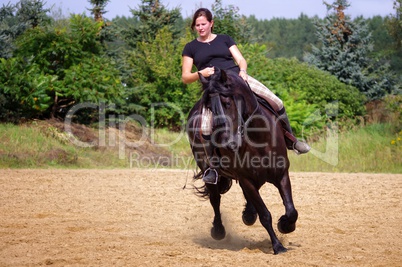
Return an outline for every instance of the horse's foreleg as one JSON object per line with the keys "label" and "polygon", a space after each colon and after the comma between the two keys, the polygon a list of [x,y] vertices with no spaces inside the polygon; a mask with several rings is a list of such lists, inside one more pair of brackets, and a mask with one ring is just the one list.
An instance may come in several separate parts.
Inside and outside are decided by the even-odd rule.
{"label": "horse's foreleg", "polygon": [[219,192],[218,187],[217,185],[207,184],[206,185],[210,194],[209,198],[214,211],[214,217],[213,226],[211,229],[211,236],[216,240],[222,240],[225,236],[226,234],[225,229],[222,223],[220,210],[220,206],[221,196]]}
{"label": "horse's foreleg", "polygon": [[270,237],[275,255],[281,253],[288,251],[281,243],[277,237],[273,229],[272,224],[272,218],[270,213],[262,199],[259,193],[257,188],[250,181],[245,179],[246,180],[240,180],[240,185],[242,188],[247,200],[250,201],[257,211],[259,218],[261,223],[267,231]]}
{"label": "horse's foreleg", "polygon": [[293,232],[296,228],[296,222],[298,218],[298,213],[294,206],[292,195],[291,185],[288,172],[286,172],[279,184],[276,185],[278,189],[284,204],[285,208],[285,215],[281,216],[278,222],[278,230],[282,233],[288,233]]}
{"label": "horse's foreleg", "polygon": [[244,224],[248,226],[250,226],[254,224],[256,222],[257,218],[257,212],[252,203],[250,202],[252,201],[247,200],[247,196],[245,194],[246,202],[245,209],[243,210],[242,215],[242,219]]}

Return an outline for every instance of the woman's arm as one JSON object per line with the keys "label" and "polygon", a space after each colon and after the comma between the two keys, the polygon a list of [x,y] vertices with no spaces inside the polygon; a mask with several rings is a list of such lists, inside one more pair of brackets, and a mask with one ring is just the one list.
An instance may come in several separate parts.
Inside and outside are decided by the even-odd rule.
{"label": "woman's arm", "polygon": [[232,56],[238,65],[240,69],[240,71],[239,76],[240,76],[245,80],[247,80],[247,63],[242,54],[238,48],[237,45],[232,45],[229,49],[232,55]]}
{"label": "woman's arm", "polygon": [[214,73],[214,67],[209,67],[197,72],[192,73],[193,59],[187,56],[183,56],[182,59],[182,79],[183,83],[187,84],[192,83],[198,80],[199,78],[199,73],[205,77],[208,77]]}
{"label": "woman's arm", "polygon": [[199,79],[198,73],[197,72],[193,73],[191,72],[193,64],[193,59],[187,56],[183,56],[182,59],[182,79],[183,83],[187,84],[192,83]]}

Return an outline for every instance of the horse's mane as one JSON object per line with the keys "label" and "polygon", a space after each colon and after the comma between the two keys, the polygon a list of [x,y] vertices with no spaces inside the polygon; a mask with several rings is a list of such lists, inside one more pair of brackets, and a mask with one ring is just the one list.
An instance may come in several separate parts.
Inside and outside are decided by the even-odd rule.
{"label": "horse's mane", "polygon": [[238,86],[247,87],[247,86],[242,79],[236,72],[232,71],[226,71],[215,68],[214,74],[207,78],[203,78],[202,85],[203,94],[201,98],[201,107],[208,104],[210,99],[210,95],[217,93],[230,97],[235,94],[235,87]]}

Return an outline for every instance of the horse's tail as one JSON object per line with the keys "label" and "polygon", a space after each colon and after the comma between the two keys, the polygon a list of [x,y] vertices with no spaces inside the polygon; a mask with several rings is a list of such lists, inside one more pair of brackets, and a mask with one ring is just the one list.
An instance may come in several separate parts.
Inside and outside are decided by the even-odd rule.
{"label": "horse's tail", "polygon": [[[220,176],[217,184],[219,193],[224,194],[229,191],[232,185],[232,179],[222,176]],[[207,199],[208,199],[210,194],[207,187],[206,188],[205,184],[201,186],[194,186],[195,192],[196,195],[202,198]],[[202,179],[203,175],[203,171],[200,171],[200,172],[194,175],[194,180],[197,180]]]}

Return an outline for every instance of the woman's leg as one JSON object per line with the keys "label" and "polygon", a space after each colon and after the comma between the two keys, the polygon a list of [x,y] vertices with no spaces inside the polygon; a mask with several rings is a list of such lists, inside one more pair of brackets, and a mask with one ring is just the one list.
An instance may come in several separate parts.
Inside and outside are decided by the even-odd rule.
{"label": "woman's leg", "polygon": [[212,128],[212,121],[213,115],[211,111],[207,107],[203,107],[202,111],[201,122],[201,130],[202,142],[206,157],[206,164],[210,167],[204,171],[203,180],[206,183],[215,184],[217,183],[218,177],[217,171],[213,168],[212,164],[213,160],[212,159],[214,155],[214,148],[213,144],[211,140]]}
{"label": "woman's leg", "polygon": [[260,82],[254,78],[250,76],[248,76],[248,80],[247,81],[252,91],[258,95],[266,100],[277,112],[283,108],[283,104],[282,100],[278,97],[264,85]]}
{"label": "woman's leg", "polygon": [[289,120],[284,107],[282,109],[278,111],[280,122],[281,120],[282,126],[285,130],[285,137],[288,149],[293,150],[298,154],[302,154],[307,153],[311,149],[309,145],[307,143],[300,141],[298,141],[296,137],[293,135]]}
{"label": "woman's leg", "polygon": [[305,143],[297,140],[297,138],[293,135],[291,126],[283,104],[282,100],[280,99],[264,85],[262,83],[250,76],[248,76],[248,83],[252,91],[258,95],[263,98],[272,106],[278,114],[283,128],[284,128],[287,133],[284,134],[287,139],[287,144],[288,149],[294,150],[298,154],[306,153],[312,148]]}

